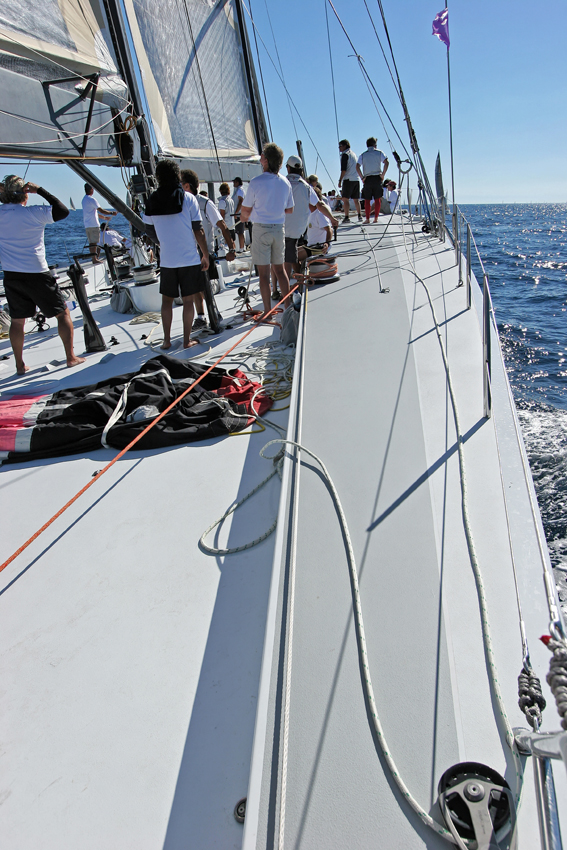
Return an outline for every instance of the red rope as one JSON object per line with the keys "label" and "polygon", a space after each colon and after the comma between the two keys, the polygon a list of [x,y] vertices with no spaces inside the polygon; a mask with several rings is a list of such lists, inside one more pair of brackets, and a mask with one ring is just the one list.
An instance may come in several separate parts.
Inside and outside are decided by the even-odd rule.
{"label": "red rope", "polygon": [[[121,458],[144,436],[177,404],[215,368],[245,339],[249,336],[260,322],[257,318],[252,327],[241,337],[211,366],[196,380],[173,402],[122,450],[79,491],[0,566],[0,573],[11,563],[57,519],[73,504]],[[288,296],[286,296],[265,315],[270,316]],[[299,287],[297,285],[290,289],[290,295]]]}

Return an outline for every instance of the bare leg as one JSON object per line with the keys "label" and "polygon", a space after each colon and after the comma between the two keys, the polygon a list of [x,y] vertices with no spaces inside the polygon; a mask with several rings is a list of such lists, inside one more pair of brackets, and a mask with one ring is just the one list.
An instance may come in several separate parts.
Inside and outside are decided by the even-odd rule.
{"label": "bare leg", "polygon": [[161,348],[165,350],[171,348],[171,339],[170,335],[171,329],[173,310],[173,303],[174,299],[168,296],[162,295],[162,301],[161,314],[164,333],[164,341]]}
{"label": "bare leg", "polygon": [[12,318],[9,331],[9,336],[16,363],[17,374],[22,375],[30,369],[25,364],[23,360],[24,332],[24,327],[26,319],[16,319]]}
{"label": "bare leg", "polygon": [[359,217],[361,216],[361,210],[360,201],[358,200],[354,200],[354,205],[356,210]]}
{"label": "bare leg", "polygon": [[347,219],[349,218],[349,208],[350,210],[349,203],[349,199],[347,198],[342,198],[344,213],[344,218]]}
{"label": "bare leg", "polygon": [[64,346],[66,357],[67,367],[73,367],[85,362],[85,358],[77,357],[74,352],[73,341],[74,331],[73,324],[68,307],[65,311],[57,315],[58,328],[58,332]]}
{"label": "bare leg", "polygon": [[202,291],[191,296],[193,299],[195,308],[198,315],[203,315],[205,311],[204,301],[204,297]]}
{"label": "bare leg", "polygon": [[368,224],[370,220],[371,206],[371,201],[369,200],[365,200],[365,209],[366,221]]}
{"label": "bare leg", "polygon": [[270,265],[259,265],[258,267],[259,283],[265,314],[271,310],[271,300],[270,277]]}
{"label": "bare leg", "polygon": [[[273,265],[272,268],[277,278],[279,284],[280,290],[283,296],[287,296],[289,292],[289,279],[283,264],[279,264],[277,265]],[[288,301],[283,303],[290,303]]]}
{"label": "bare leg", "polygon": [[186,349],[199,344],[197,340],[191,340],[191,331],[193,323],[194,311],[194,296],[185,296],[182,298],[183,304],[183,312],[182,316],[183,326],[183,347]]}
{"label": "bare leg", "polygon": [[239,233],[238,235],[239,241],[239,246],[241,251],[244,250],[245,246],[245,238],[243,233]]}

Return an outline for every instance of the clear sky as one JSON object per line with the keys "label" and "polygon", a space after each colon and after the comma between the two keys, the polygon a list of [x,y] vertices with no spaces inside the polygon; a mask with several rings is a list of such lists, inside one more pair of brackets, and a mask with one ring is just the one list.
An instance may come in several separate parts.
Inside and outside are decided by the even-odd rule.
{"label": "clear sky", "polygon": [[[543,202],[567,202],[567,52],[565,48],[567,5],[564,0],[551,0],[539,7],[527,0],[450,0],[449,17],[456,203]],[[339,162],[324,0],[251,0],[258,31],[274,61],[278,64],[268,13],[271,20],[286,85],[335,184],[338,180]],[[435,157],[440,150],[446,187],[450,187],[450,169],[446,47],[432,35],[432,20],[443,7],[443,0],[382,0],[397,66],[425,166],[433,183]],[[402,147],[386,116],[380,111],[386,134],[351,49],[330,7],[328,11],[340,138],[347,137],[357,155],[364,149],[367,136],[374,135],[391,160],[390,175],[396,177],[388,136],[400,154]],[[409,147],[400,106],[363,0],[332,0],[402,140]],[[262,43],[258,43],[273,137],[287,155],[295,152],[295,133],[286,94]],[[41,184],[67,202],[71,196],[78,207],[82,196],[82,181],[64,166],[31,164],[26,178]],[[325,190],[333,186],[294,109],[297,136],[303,141],[308,172],[317,171]],[[124,188],[118,169],[98,169],[106,183],[124,198]],[[366,0],[385,51],[390,55],[376,0]],[[17,166],[0,165],[0,173],[24,173],[27,163]]]}

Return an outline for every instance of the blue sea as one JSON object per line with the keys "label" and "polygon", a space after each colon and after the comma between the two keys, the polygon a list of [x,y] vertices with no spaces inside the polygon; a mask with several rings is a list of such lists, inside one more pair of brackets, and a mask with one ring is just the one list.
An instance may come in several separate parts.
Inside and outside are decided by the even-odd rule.
{"label": "blue sea", "polygon": [[[510,380],[518,409],[562,602],[567,605],[567,216],[567,204],[523,204],[519,205],[462,205],[462,212],[470,223],[487,272]],[[64,221],[47,231],[47,260],[66,268],[69,256],[82,251],[85,237],[81,212],[74,212]],[[110,225],[127,236],[129,224],[119,214]],[[473,263],[478,279],[482,280],[479,266]]]}

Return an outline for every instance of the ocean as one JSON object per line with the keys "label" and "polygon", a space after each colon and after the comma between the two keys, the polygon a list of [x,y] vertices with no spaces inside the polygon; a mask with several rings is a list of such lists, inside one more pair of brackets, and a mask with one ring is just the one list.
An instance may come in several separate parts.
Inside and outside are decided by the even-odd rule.
{"label": "ocean", "polygon": [[[567,204],[464,205],[460,208],[470,224],[487,272],[508,372],[517,407],[538,496],[551,557],[563,606],[567,607],[567,361]],[[47,260],[64,268],[68,265],[68,257],[83,250],[85,236],[81,211],[76,211],[55,227],[47,229]],[[111,227],[127,236],[129,227],[122,215],[113,219]],[[480,268],[472,262],[477,278],[481,280]]]}

